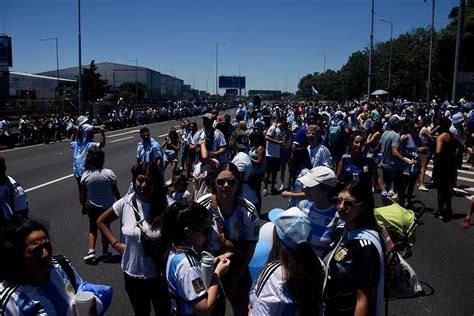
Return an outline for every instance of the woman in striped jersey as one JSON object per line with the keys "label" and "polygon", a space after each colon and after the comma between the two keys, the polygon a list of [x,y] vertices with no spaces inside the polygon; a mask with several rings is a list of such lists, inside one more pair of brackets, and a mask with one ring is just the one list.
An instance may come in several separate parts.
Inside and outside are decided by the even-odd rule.
{"label": "woman in striped jersey", "polygon": [[267,263],[261,271],[250,293],[250,315],[317,315],[319,311],[323,278],[323,271],[320,260],[310,245],[311,235],[311,224],[306,215],[295,206],[281,213],[276,219],[273,238],[273,245]]}
{"label": "woman in striped jersey", "polygon": [[205,284],[203,273],[200,268],[201,253],[206,242],[211,229],[211,223],[208,209],[197,203],[192,203],[188,206],[177,202],[169,207],[163,218],[162,236],[169,249],[166,271],[166,275],[169,292],[172,298],[173,315],[210,315],[216,304],[219,291],[219,278],[227,272],[230,264],[229,255],[224,254],[216,258],[217,264],[210,285]]}

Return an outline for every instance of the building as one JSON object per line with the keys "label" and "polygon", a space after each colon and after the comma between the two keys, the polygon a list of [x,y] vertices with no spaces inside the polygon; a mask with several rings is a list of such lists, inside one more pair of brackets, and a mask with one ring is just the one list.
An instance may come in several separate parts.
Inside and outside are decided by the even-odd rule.
{"label": "building", "polygon": [[[183,87],[184,81],[175,77],[163,74],[151,69],[143,67],[106,62],[96,63],[97,68],[97,72],[101,74],[101,79],[106,80],[113,89],[117,89],[120,85],[126,82],[139,82],[146,85],[147,89],[145,98],[152,100],[163,99],[179,99],[183,97]],[[59,69],[59,75],[61,78],[78,79],[78,67]],[[51,76],[56,76],[56,70],[49,71],[38,73],[38,75]],[[82,67],[88,69],[89,64]]]}
{"label": "building", "polygon": [[[77,80],[61,78],[54,77],[48,76],[30,74],[26,73],[11,72],[8,74],[9,86],[9,94],[10,98],[25,99],[33,100],[40,99],[53,99],[57,97],[64,97],[72,91],[77,84]],[[59,85],[59,94],[57,94],[57,89]]]}

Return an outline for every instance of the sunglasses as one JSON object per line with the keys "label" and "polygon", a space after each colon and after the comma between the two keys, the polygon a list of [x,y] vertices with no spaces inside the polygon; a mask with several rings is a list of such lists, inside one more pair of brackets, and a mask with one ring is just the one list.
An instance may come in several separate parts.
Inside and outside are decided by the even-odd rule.
{"label": "sunglasses", "polygon": [[235,186],[237,184],[237,180],[235,179],[216,179],[216,184],[220,186],[222,186],[226,183],[230,186]]}
{"label": "sunglasses", "polygon": [[346,207],[353,208],[354,206],[358,206],[363,204],[363,202],[359,202],[359,203],[354,200],[350,199],[342,199],[341,197],[337,197],[337,196],[332,198],[332,201],[338,206],[342,204]]}
{"label": "sunglasses", "polygon": [[50,255],[52,251],[52,247],[50,242],[46,242],[46,243],[37,246],[31,250],[31,254],[35,257],[37,257],[41,258],[43,255],[43,250],[46,249]]}

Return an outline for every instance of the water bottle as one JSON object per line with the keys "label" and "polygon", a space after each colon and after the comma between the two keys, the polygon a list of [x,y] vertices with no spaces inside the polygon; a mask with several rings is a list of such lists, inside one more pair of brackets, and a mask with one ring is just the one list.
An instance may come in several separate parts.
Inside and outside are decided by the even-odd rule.
{"label": "water bottle", "polygon": [[201,254],[201,269],[203,276],[203,282],[206,287],[206,289],[209,288],[211,282],[213,277],[214,271],[214,258],[212,254],[208,252],[204,251]]}

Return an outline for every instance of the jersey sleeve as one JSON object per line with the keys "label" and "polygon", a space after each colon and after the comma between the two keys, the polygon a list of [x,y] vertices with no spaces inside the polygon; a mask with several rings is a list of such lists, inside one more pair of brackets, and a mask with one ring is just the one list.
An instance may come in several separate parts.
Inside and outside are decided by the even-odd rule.
{"label": "jersey sleeve", "polygon": [[254,242],[258,242],[260,228],[258,215],[256,210],[251,202],[247,201],[246,201],[249,209],[248,212],[248,216],[246,224],[246,232],[245,239],[248,241]]}
{"label": "jersey sleeve", "polygon": [[361,243],[361,247],[354,253],[353,262],[353,267],[355,279],[356,284],[357,288],[371,287],[375,287],[378,279],[380,268],[380,258],[376,248],[370,241],[361,239],[356,241]]}
{"label": "jersey sleeve", "polygon": [[207,296],[207,290],[204,284],[203,280],[203,276],[201,271],[199,267],[194,267],[192,266],[182,270],[183,275],[179,276],[178,279],[179,284],[178,291],[179,296],[186,301],[190,303],[198,302],[202,299]]}

